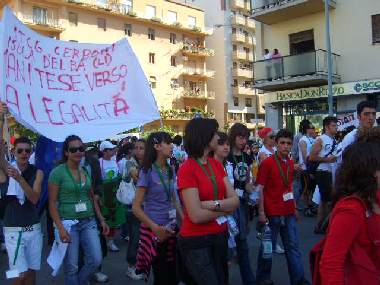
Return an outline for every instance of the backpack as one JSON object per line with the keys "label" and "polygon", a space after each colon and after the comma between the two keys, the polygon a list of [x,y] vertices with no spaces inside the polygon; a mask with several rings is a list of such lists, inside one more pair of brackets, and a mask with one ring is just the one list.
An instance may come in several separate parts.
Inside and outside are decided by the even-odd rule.
{"label": "backpack", "polygon": [[[312,284],[315,285],[321,285],[320,264],[322,256],[326,241],[326,237],[322,238],[317,244],[316,243],[310,251],[309,256],[309,260],[311,276]],[[350,196],[343,199],[357,199],[362,204],[365,209],[367,208],[363,201],[358,197],[354,196]],[[373,226],[369,221],[371,220],[367,218],[367,226],[370,233]],[[331,215],[330,222],[333,218],[333,215]],[[370,235],[371,240],[372,239],[372,235]]]}

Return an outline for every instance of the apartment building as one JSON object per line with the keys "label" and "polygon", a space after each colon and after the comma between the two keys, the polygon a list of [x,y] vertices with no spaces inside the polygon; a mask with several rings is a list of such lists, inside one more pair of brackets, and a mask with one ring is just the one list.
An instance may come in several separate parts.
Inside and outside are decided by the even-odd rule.
{"label": "apartment building", "polygon": [[[214,117],[215,112],[220,110],[210,109],[210,102],[215,99],[215,93],[208,86],[209,79],[214,78],[215,72],[206,66],[206,59],[214,55],[214,51],[205,47],[205,38],[210,34],[210,30],[206,30],[204,22],[205,16],[204,11],[191,5],[169,0],[44,0],[37,1],[28,0],[7,0],[1,2],[0,9],[5,5],[9,5],[19,19],[34,30],[44,35],[65,41],[84,43],[112,43],[122,38],[127,37],[150,83],[165,125],[171,126],[175,131],[182,132],[187,121],[199,114],[208,117]],[[155,122],[149,127],[158,126],[160,122]]]}
{"label": "apartment building", "polygon": [[253,63],[255,59],[256,41],[256,34],[255,21],[250,18],[252,9],[250,0],[223,0],[219,1],[193,0],[194,4],[201,7],[206,12],[206,26],[214,28],[214,34],[206,39],[207,45],[217,51],[216,55],[208,60],[208,66],[218,71],[215,77],[209,81],[209,85],[219,96],[223,95],[224,101],[219,98],[212,104],[216,110],[224,109],[224,113],[220,112],[216,114],[219,122],[223,122],[225,126],[238,122],[244,123],[251,129],[256,128],[256,122],[263,122],[264,116],[263,102],[260,102],[260,98],[253,86]]}
{"label": "apartment building", "polygon": [[[263,92],[265,98],[266,124],[274,128],[286,126],[295,130],[300,120],[306,117],[321,128],[322,118],[328,114],[327,92],[328,72],[326,45],[325,0],[253,0],[253,18],[257,21],[256,28],[257,53],[258,57],[254,64],[255,76],[254,86]],[[380,111],[380,76],[378,67],[380,63],[380,2],[369,0],[329,0],[330,27],[333,65],[332,70],[334,111],[338,117],[340,126],[344,126],[354,115],[356,104],[365,99],[376,102],[378,111]],[[279,54],[270,60],[264,60],[264,52],[266,48],[271,51],[278,48]]]}

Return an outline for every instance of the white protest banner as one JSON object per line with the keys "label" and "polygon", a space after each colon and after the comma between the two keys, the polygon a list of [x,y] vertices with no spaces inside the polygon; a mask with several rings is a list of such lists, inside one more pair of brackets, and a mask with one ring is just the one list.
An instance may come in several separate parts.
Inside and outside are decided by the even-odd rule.
{"label": "white protest banner", "polygon": [[348,114],[338,114],[337,116],[338,122],[337,121],[338,131],[342,131],[351,126],[355,126],[357,123],[356,117],[356,113],[350,113]]}
{"label": "white protest banner", "polygon": [[3,19],[3,54],[1,100],[6,102],[9,110],[19,123],[57,142],[63,141],[67,135],[75,134],[81,137],[85,142],[101,140],[160,118],[159,111],[148,82],[140,65],[126,38],[111,45],[83,44],[60,41],[50,38],[41,36],[24,25],[13,15],[10,9],[6,7]]}

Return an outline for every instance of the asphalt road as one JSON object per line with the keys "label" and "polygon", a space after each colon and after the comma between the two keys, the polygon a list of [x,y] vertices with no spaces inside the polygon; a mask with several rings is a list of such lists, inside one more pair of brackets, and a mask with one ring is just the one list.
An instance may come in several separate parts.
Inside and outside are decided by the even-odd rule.
{"label": "asphalt road", "polygon": [[[109,253],[103,263],[103,272],[107,274],[110,278],[108,285],[125,284],[135,285],[142,284],[153,284],[151,280],[147,283],[141,281],[137,282],[132,280],[125,276],[126,266],[125,256],[127,243],[123,240],[119,239],[117,243],[121,250],[117,253]],[[313,234],[314,218],[310,218],[302,217],[299,225],[300,235],[300,245],[303,256],[303,262],[307,279],[310,279],[308,259],[308,253],[311,248],[321,237]],[[50,249],[45,243],[42,261],[42,268],[38,275],[37,285],[64,285],[62,270],[56,278],[52,278],[50,269],[46,262],[47,255]],[[285,285],[289,284],[286,262],[284,255],[275,254],[273,262],[272,278],[276,285]],[[253,223],[249,240],[250,248],[251,264],[254,270],[256,270],[256,262],[259,243],[255,236],[254,225]],[[5,271],[7,270],[8,262],[7,257],[5,253],[0,253],[0,284],[8,285],[12,284],[5,277]],[[241,284],[239,268],[236,264],[232,264],[230,268],[230,284],[235,285]]]}

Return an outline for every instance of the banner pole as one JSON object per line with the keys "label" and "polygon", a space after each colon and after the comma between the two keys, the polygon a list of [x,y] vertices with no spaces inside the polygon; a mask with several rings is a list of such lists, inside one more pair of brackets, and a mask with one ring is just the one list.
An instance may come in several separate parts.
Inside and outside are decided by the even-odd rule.
{"label": "banner pole", "polygon": [[8,161],[11,162],[11,158],[10,143],[10,136],[9,132],[7,119],[7,115],[4,116],[4,121],[3,126],[5,133],[5,141],[7,144],[7,149]]}

